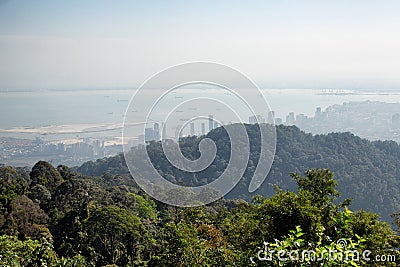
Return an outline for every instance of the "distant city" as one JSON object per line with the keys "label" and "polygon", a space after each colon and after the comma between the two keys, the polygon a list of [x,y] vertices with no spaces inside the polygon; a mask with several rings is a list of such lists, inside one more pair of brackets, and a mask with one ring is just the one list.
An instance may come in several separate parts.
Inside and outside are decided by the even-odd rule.
{"label": "distant city", "polygon": [[[267,118],[257,115],[248,118],[248,123],[252,124],[259,123],[274,123],[278,125],[294,125],[307,132],[315,134],[323,134],[331,132],[350,132],[363,138],[371,140],[392,140],[400,143],[400,103],[390,103],[367,101],[361,102],[348,102],[341,105],[331,105],[324,110],[320,107],[316,108],[314,116],[308,116],[291,112],[284,118],[275,117],[275,111],[270,111]],[[33,140],[7,137],[0,137],[0,164],[4,164],[20,166],[31,165],[41,159],[49,161],[54,165],[63,164],[70,166],[75,166],[87,161],[115,155],[122,152],[122,144],[117,142],[105,142],[105,138],[84,138],[73,140],[47,141],[40,137]],[[139,135],[137,139],[129,142],[129,146],[165,139],[204,135],[210,131],[225,124],[217,122],[212,114],[206,120],[189,122],[184,126],[178,125],[173,133],[167,132],[167,123],[155,122],[146,126],[144,134]]]}
{"label": "distant city", "polygon": [[[151,141],[158,141],[162,139],[168,139],[172,137],[175,138],[179,138],[187,136],[204,135],[210,131],[222,125],[214,119],[213,115],[208,115],[208,128],[206,128],[206,122],[201,122],[200,124],[193,122],[188,123],[189,129],[187,134],[184,134],[185,127],[181,125],[177,125],[173,136],[169,136],[167,133],[167,127],[166,123],[153,123],[153,127],[146,127],[144,135],[139,135],[138,139],[138,143],[143,143]],[[162,134],[160,136],[160,124],[161,124]],[[133,142],[131,143],[134,145],[137,143]],[[195,128],[197,124],[198,128]]]}
{"label": "distant city", "polygon": [[[400,103],[389,103],[368,101],[362,102],[348,102],[341,105],[334,105],[330,106],[323,111],[320,107],[316,109],[314,117],[308,117],[303,114],[298,114],[290,113],[286,118],[285,125],[295,125],[306,132],[317,134],[324,134],[332,132],[350,132],[358,136],[371,140],[392,140],[400,143]],[[279,124],[277,119],[277,124]]]}
{"label": "distant city", "polygon": [[[371,140],[392,140],[400,143],[400,103],[390,103],[367,101],[362,102],[347,102],[340,105],[334,105],[330,106],[324,110],[320,107],[316,108],[314,116],[307,116],[301,113],[297,115],[293,112],[288,113],[284,119],[275,116],[275,111],[270,111],[267,118],[257,115],[251,116],[247,119],[249,124],[264,123],[279,125],[296,126],[307,132],[315,134],[324,134],[332,132],[350,132],[363,138]],[[202,135],[206,134],[206,125],[203,121],[200,126],[200,130],[195,128],[196,124],[193,121],[190,125],[188,134],[184,134],[181,130],[182,125],[178,125],[174,135],[175,138],[197,135]],[[157,140],[161,140],[159,123],[154,123],[152,128],[145,128],[145,134],[139,136],[139,143]],[[209,115],[208,122],[208,131],[220,127],[219,123],[214,120],[213,115]],[[164,131],[162,136],[167,137],[166,129],[166,125],[161,125]]]}
{"label": "distant city", "polygon": [[62,141],[56,143],[46,141],[39,137],[34,140],[4,137],[0,137],[0,164],[5,164],[19,166],[31,165],[40,160],[46,160],[55,165],[64,164],[64,165],[73,166],[79,165],[84,162],[114,155],[122,151],[122,146],[118,144],[105,146],[105,142],[97,139],[87,138],[68,144]]}

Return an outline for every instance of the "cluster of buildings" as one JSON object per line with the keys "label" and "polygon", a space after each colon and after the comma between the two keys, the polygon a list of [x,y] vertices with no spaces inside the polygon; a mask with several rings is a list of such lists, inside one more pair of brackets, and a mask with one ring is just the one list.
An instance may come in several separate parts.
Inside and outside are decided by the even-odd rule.
{"label": "cluster of buildings", "polygon": [[122,151],[122,145],[118,144],[105,146],[105,141],[87,138],[80,140],[76,140],[72,142],[48,142],[38,137],[34,140],[2,137],[0,140],[0,164],[21,166],[32,165],[40,160],[46,160],[53,163],[54,165],[63,164],[72,166],[81,164],[87,161],[102,158],[108,156],[114,155]]}
{"label": "cluster of buildings", "polygon": [[[332,105],[324,110],[320,107],[317,107],[313,116],[308,116],[304,114],[296,114],[293,112],[289,112],[284,119],[276,118],[274,111],[270,111],[266,118],[259,115],[250,116],[247,121],[251,124],[260,123],[268,123],[278,125],[296,126],[305,131],[315,134],[324,134],[332,132],[350,132],[367,139],[372,140],[392,140],[400,142],[400,103],[389,103],[381,102],[366,101],[362,102],[350,102],[339,105]],[[139,142],[143,143],[155,140],[167,139],[173,137],[178,138],[184,136],[203,135],[221,125],[214,119],[213,115],[208,115],[208,122],[204,120],[200,122],[190,122],[184,127],[177,125],[174,135],[167,136],[166,128],[166,124],[153,123],[153,127],[149,127],[145,129],[145,134],[139,137]],[[159,134],[162,130],[162,135]]]}
{"label": "cluster of buildings", "polygon": [[[281,118],[275,118],[275,111],[269,111],[267,118],[257,115],[249,117],[249,124],[262,123],[271,123],[287,125],[294,125],[307,132],[315,134],[324,134],[332,132],[350,132],[363,138],[374,140],[393,140],[400,143],[400,103],[390,103],[365,101],[366,102],[350,102],[331,106],[323,110],[319,107],[316,108],[314,116],[308,116],[291,112],[287,115],[284,122]],[[107,144],[100,139],[87,138],[68,142],[64,141],[58,142],[47,142],[38,137],[34,140],[0,137],[0,164],[4,164],[21,166],[32,165],[39,160],[46,160],[51,162],[55,165],[62,164],[73,166],[79,165],[87,161],[114,155],[122,152],[122,144]],[[155,141],[186,136],[202,135],[222,125],[214,119],[213,114],[200,120],[190,121],[186,124],[177,126],[173,135],[168,135],[166,123],[155,122],[149,127],[145,127],[145,133],[138,138],[132,145],[141,144],[151,141]]]}
{"label": "cluster of buildings", "polygon": [[282,124],[282,120],[279,118],[275,118],[275,111],[269,111],[266,119],[260,115],[256,115],[252,116],[249,117],[249,124],[263,123],[267,123],[271,124],[275,123],[276,124]]}
{"label": "cluster of buildings", "polygon": [[189,135],[192,136],[201,134],[201,136],[212,130],[220,126],[220,124],[214,119],[213,115],[209,115],[207,121],[207,128],[206,126],[206,122],[202,121],[203,122],[196,123],[193,121],[189,123],[187,132],[184,132],[185,127],[182,127],[185,125],[177,125],[173,136],[167,136],[167,123],[159,123],[157,122],[153,123],[152,127],[146,127],[144,135],[139,135],[138,139],[139,143],[141,143],[153,141],[157,141],[167,139],[173,137],[178,138]]}
{"label": "cluster of buildings", "polygon": [[35,154],[46,155],[53,155],[62,154],[75,160],[84,159],[88,159],[103,158],[105,155],[105,148],[104,141],[96,140],[93,141],[89,139],[85,139],[85,140],[69,144],[66,144],[62,142],[56,143],[43,143],[39,144],[39,149]]}
{"label": "cluster of buildings", "polygon": [[[270,123],[274,121],[276,125],[294,125],[307,132],[315,134],[325,134],[333,132],[350,132],[363,138],[371,140],[393,140],[400,143],[400,103],[391,103],[368,101],[362,102],[350,102],[339,105],[333,105],[327,108],[323,111],[320,106],[316,108],[314,116],[307,116],[303,114],[296,114],[292,111],[286,116],[285,121],[279,118],[274,118],[275,112],[271,111],[267,119],[257,117],[258,121]],[[249,123],[256,123],[256,117],[254,116],[249,118]]]}
{"label": "cluster of buildings", "polygon": [[32,150],[32,147],[35,147],[35,144],[33,140],[23,139],[0,137],[0,162],[1,164],[2,160],[15,157],[22,157],[30,154]]}

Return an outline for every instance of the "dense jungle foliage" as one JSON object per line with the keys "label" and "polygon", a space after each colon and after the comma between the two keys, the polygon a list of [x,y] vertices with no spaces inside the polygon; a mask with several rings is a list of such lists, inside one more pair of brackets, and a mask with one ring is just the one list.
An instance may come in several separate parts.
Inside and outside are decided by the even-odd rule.
{"label": "dense jungle foliage", "polygon": [[[400,146],[394,141],[376,141],[372,142],[358,137],[350,133],[333,133],[325,135],[315,135],[304,133],[294,126],[276,126],[276,132],[277,140],[275,158],[271,169],[262,187],[251,195],[248,191],[248,187],[258,161],[260,146],[259,129],[257,125],[246,125],[250,143],[250,158],[244,177],[235,188],[225,197],[231,199],[240,198],[249,201],[256,195],[270,197],[275,193],[274,184],[286,190],[296,190],[296,183],[288,176],[293,172],[302,173],[311,168],[326,168],[335,173],[336,180],[339,182],[338,189],[341,193],[340,201],[351,197],[353,209],[361,209],[380,214],[383,220],[391,222],[391,214],[400,210],[400,157]],[[161,174],[172,182],[191,186],[209,183],[223,172],[229,162],[230,152],[230,140],[224,129],[220,127],[210,132],[207,136],[182,138],[180,144],[183,154],[189,158],[195,159],[199,156],[198,145],[201,139],[208,137],[215,141],[218,150],[215,160],[208,168],[201,172],[193,174],[179,170],[170,164],[163,153],[160,142],[151,142],[147,148],[152,161]],[[104,173],[129,175],[123,154],[117,156],[86,163],[76,170],[85,175],[98,176]]]}
{"label": "dense jungle foliage", "polygon": [[[396,266],[399,262],[399,238],[400,216],[398,206],[398,145],[391,142],[369,142],[347,133],[314,136],[301,132],[295,127],[277,127],[277,153],[269,177],[255,196],[246,193],[252,170],[257,163],[257,127],[248,125],[247,129],[251,140],[251,156],[246,173],[235,189],[226,197],[208,205],[191,208],[179,208],[158,202],[141,191],[127,172],[122,155],[85,164],[75,170],[61,165],[56,168],[41,160],[31,169],[5,166],[0,168],[0,266]],[[229,148],[226,132],[220,127],[207,135],[216,141],[219,151],[213,164],[202,172],[190,176],[171,167],[162,154],[160,143],[152,142],[147,148],[158,169],[173,182],[190,185],[202,184],[213,180],[224,166]],[[199,158],[198,143],[203,137],[189,137],[181,140],[182,151],[189,158]],[[376,210],[388,204],[382,213],[391,211],[390,224],[381,219],[379,215],[365,210]],[[335,177],[328,167],[337,171]]]}

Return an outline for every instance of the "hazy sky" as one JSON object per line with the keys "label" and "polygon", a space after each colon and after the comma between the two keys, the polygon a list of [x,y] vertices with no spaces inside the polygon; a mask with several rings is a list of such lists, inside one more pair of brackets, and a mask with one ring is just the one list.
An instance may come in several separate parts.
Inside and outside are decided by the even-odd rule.
{"label": "hazy sky", "polygon": [[277,88],[319,88],[323,87],[338,88],[400,89],[400,1],[353,1],[349,0],[315,1],[231,1],[74,1],[70,0],[26,1],[0,0],[0,89],[102,88],[131,87],[139,85],[151,75],[169,66],[194,60],[211,61],[227,64],[245,73],[262,87]]}

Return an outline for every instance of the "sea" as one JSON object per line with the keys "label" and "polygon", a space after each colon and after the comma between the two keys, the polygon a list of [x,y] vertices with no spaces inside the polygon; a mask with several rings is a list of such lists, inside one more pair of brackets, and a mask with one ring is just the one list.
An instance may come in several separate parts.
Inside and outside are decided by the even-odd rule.
{"label": "sea", "polygon": [[[33,139],[39,136],[44,137],[49,140],[59,140],[71,138],[98,137],[110,136],[116,138],[121,135],[121,128],[131,99],[137,89],[90,89],[85,90],[40,90],[20,92],[10,91],[0,91],[0,137],[9,137]],[[313,116],[318,106],[323,110],[332,105],[358,101],[378,101],[390,103],[400,103],[400,91],[384,92],[378,91],[374,92],[370,91],[327,89],[260,89],[263,95],[267,101],[276,118],[280,118],[284,121],[287,114],[291,112],[308,116]],[[82,130],[83,125],[93,125],[92,131]],[[54,126],[68,129],[69,130],[48,131]],[[188,96],[181,92],[179,96],[175,95],[175,99],[180,98],[184,99]],[[130,107],[132,112],[142,112],[139,105],[135,110]],[[213,113],[210,109],[207,113]]]}

